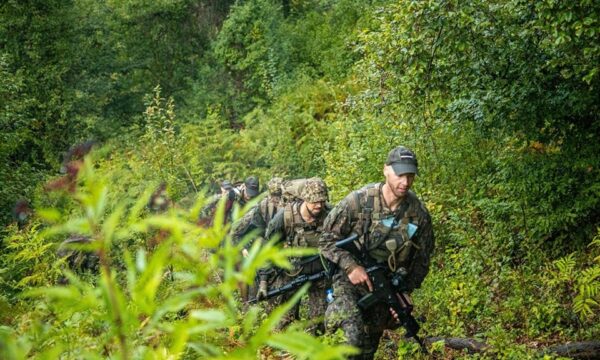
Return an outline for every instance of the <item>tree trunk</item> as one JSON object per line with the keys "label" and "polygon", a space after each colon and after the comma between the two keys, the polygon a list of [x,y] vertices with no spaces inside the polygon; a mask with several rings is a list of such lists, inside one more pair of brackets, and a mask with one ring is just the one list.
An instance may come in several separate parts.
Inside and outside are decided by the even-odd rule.
{"label": "tree trunk", "polygon": [[[600,359],[600,341],[583,341],[581,342],[570,342],[570,343],[554,345],[540,350],[540,354],[547,354],[551,353],[563,357],[568,357],[574,359],[580,359],[589,360]],[[425,342],[428,346],[435,342],[444,341],[446,347],[457,350],[461,350],[465,349],[470,353],[485,352],[493,349],[485,343],[469,338],[454,338],[432,337],[425,338]]]}

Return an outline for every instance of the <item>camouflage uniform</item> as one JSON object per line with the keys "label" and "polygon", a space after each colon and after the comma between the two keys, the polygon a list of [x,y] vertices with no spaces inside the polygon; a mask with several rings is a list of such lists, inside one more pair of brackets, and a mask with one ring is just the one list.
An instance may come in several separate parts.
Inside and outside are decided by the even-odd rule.
{"label": "camouflage uniform", "polygon": [[232,189],[226,191],[226,193],[214,195],[205,207],[201,210],[199,219],[198,224],[205,226],[212,226],[213,224],[215,214],[220,200],[224,197],[226,197],[225,203],[223,224],[228,224],[231,220],[231,216],[234,203],[239,203],[242,207],[245,202],[240,198],[239,193]]}
{"label": "camouflage uniform", "polygon": [[[90,250],[78,249],[75,247],[78,246],[89,245],[92,240],[88,236],[72,235],[60,244],[56,252],[57,258],[62,258],[65,260],[63,269],[68,269],[80,274],[86,272],[97,274],[100,266],[99,262],[99,258],[95,252]],[[59,279],[59,283],[64,284],[69,283],[66,277],[62,276]]]}
{"label": "camouflage uniform", "polygon": [[[246,235],[253,231],[257,232],[256,237],[264,237],[268,223],[272,220],[282,204],[281,193],[281,189],[282,179],[277,177],[270,180],[268,184],[268,196],[255,206],[248,211],[236,224],[233,231],[233,238],[236,243],[240,241]],[[251,242],[248,246],[247,247],[251,246]]]}
{"label": "camouflage uniform", "polygon": [[[426,208],[413,192],[409,191],[396,210],[392,212],[387,207],[383,199],[382,189],[384,182],[368,185],[347,195],[329,214],[325,222],[322,236],[320,240],[320,248],[323,255],[339,267],[333,278],[334,301],[328,306],[325,316],[326,330],[333,332],[339,328],[343,329],[348,343],[361,349],[362,353],[356,359],[372,359],[376,351],[384,329],[393,329],[398,326],[393,320],[388,307],[382,304],[363,311],[357,305],[358,300],[368,292],[366,285],[353,285],[347,275],[358,266],[363,266],[348,251],[335,247],[335,242],[345,239],[353,233],[359,234],[358,247],[366,250],[375,261],[388,264],[391,272],[403,268],[409,273],[405,278],[408,292],[420,286],[428,272],[430,259],[434,244],[434,238],[430,216]],[[371,223],[368,229],[369,237],[368,243],[364,244],[364,226],[369,216]],[[397,245],[394,251],[389,250],[385,240],[394,240]],[[394,217],[400,222],[393,222]]]}
{"label": "camouflage uniform", "polygon": [[[277,177],[270,180],[268,184],[268,196],[255,206],[250,209],[233,227],[232,237],[233,241],[237,244],[247,235],[253,232],[255,237],[245,245],[244,249],[249,249],[257,238],[264,238],[266,229],[269,222],[275,215],[281,205],[281,189],[282,179]],[[247,301],[249,296],[253,296],[256,292],[255,283],[248,285],[244,285],[241,290],[241,296],[243,301]]]}
{"label": "camouflage uniform", "polygon": [[[268,225],[266,237],[279,236],[284,247],[317,247],[322,230],[324,220],[330,208],[327,204],[323,206],[315,221],[308,224],[302,217],[300,211],[303,202],[295,202],[287,205],[277,213]],[[325,290],[330,286],[328,280],[312,284],[308,292],[308,319],[318,319],[323,317],[327,306]],[[326,202],[328,198],[326,184],[320,179],[314,178],[307,181],[302,193],[302,197],[307,203]],[[288,273],[280,269],[276,270],[277,275],[271,279],[270,288],[277,288],[287,283],[300,273],[309,270],[300,265]],[[280,324],[280,328],[284,327],[292,321],[299,318],[299,303],[284,318]],[[289,293],[275,298],[270,301],[269,309],[277,306],[288,300],[293,295]],[[324,326],[322,322],[309,329],[313,334],[324,331]],[[300,264],[300,259],[292,259],[293,263]]]}
{"label": "camouflage uniform", "polygon": [[222,193],[215,195],[201,211],[198,223],[199,225],[212,226],[213,224],[215,214],[219,201],[224,197],[226,197],[225,204],[223,224],[231,223],[233,206],[237,203],[241,207],[245,205],[247,201],[246,197],[251,199],[257,196],[259,192],[259,179],[253,176],[250,176],[242,183],[235,187],[228,181],[223,181],[221,185]]}

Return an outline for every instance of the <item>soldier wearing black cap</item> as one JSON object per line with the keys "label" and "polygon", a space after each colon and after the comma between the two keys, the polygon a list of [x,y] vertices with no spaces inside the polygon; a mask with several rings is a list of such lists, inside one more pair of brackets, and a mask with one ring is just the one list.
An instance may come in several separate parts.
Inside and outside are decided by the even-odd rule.
{"label": "soldier wearing black cap", "polygon": [[[240,241],[245,236],[253,231],[256,231],[256,237],[264,238],[266,229],[269,222],[275,215],[282,205],[282,187],[283,179],[279,177],[274,177],[267,183],[268,195],[252,208],[234,225],[233,234],[233,238],[236,243]],[[245,258],[250,244],[247,245],[244,254],[243,252]]]}
{"label": "soldier wearing black cap", "polygon": [[242,198],[244,202],[246,202],[259,195],[259,182],[258,178],[254,176],[249,176],[244,182],[240,189]]}
{"label": "soldier wearing black cap", "polygon": [[233,190],[233,186],[230,181],[226,180],[224,180],[223,182],[222,180],[220,187],[222,196],[229,193],[229,191]]}
{"label": "soldier wearing black cap", "polygon": [[250,176],[242,183],[236,186],[227,180],[222,181],[220,185],[221,192],[208,202],[208,204],[202,209],[198,223],[199,225],[206,226],[212,225],[217,206],[221,198],[225,198],[225,209],[224,223],[228,223],[232,220],[231,217],[234,204],[236,203],[240,206],[244,206],[247,202],[259,194],[259,182],[258,178],[254,176]]}
{"label": "soldier wearing black cap", "polygon": [[420,286],[428,272],[430,259],[434,246],[434,236],[430,216],[424,205],[410,189],[418,172],[418,162],[414,152],[402,145],[389,152],[383,171],[385,182],[368,185],[347,195],[329,214],[325,222],[319,246],[323,255],[338,266],[338,272],[333,276],[334,300],[327,308],[325,319],[327,331],[332,333],[341,327],[349,344],[362,350],[354,359],[373,359],[384,329],[392,329],[398,326],[396,319],[385,304],[379,304],[365,310],[358,307],[358,300],[374,289],[362,263],[347,251],[335,246],[336,242],[346,238],[353,233],[357,234],[360,248],[379,264],[385,264],[390,272],[401,273],[405,279],[407,293]]}

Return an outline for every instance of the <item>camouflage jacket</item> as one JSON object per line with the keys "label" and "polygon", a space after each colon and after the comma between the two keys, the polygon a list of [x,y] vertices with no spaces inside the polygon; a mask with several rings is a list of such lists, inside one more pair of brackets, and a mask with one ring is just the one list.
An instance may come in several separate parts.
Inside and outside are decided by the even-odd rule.
{"label": "camouflage jacket", "polygon": [[235,203],[239,204],[240,207],[245,205],[245,201],[241,198],[240,194],[233,190],[231,190],[225,194],[217,194],[213,196],[203,208],[200,213],[198,224],[210,226],[213,225],[214,218],[219,202],[222,198],[226,196],[224,212],[224,218],[223,220],[224,224],[229,223],[231,220],[232,211]]}
{"label": "camouflage jacket", "polygon": [[[353,233],[359,234],[358,245],[379,263],[387,263],[391,270],[395,270],[401,267],[408,271],[406,280],[409,291],[419,287],[427,274],[429,269],[430,260],[434,247],[434,237],[430,215],[424,205],[413,192],[409,191],[406,198],[394,212],[390,211],[385,205],[381,190],[383,183],[368,185],[347,195],[329,214],[325,221],[319,245],[322,254],[339,267],[338,277],[345,272],[347,274],[360,264],[348,251],[336,247],[335,243],[346,238]],[[388,240],[395,240],[395,249],[389,247]],[[365,230],[369,234],[369,242],[365,244]],[[370,217],[370,226],[365,229],[367,222]]]}
{"label": "camouflage jacket", "polygon": [[268,240],[274,236],[280,236],[280,241],[284,243],[284,246],[307,247],[317,247],[323,228],[324,221],[330,209],[329,205],[324,206],[315,222],[311,223],[305,222],[300,213],[301,202],[296,202],[285,205],[282,209],[281,208],[269,223],[265,235]]}
{"label": "camouflage jacket", "polygon": [[99,271],[100,264],[98,255],[94,251],[78,248],[75,246],[89,245],[92,241],[88,236],[72,235],[60,244],[56,252],[57,258],[64,258],[66,266],[71,270],[77,272],[90,271],[96,273]]}

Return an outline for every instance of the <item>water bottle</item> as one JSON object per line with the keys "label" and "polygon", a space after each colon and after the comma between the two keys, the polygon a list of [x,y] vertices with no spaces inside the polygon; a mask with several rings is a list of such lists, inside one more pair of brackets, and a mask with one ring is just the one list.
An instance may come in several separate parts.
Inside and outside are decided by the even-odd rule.
{"label": "water bottle", "polygon": [[329,303],[333,302],[334,298],[333,294],[333,290],[332,288],[328,288],[326,291],[326,299],[327,303]]}

